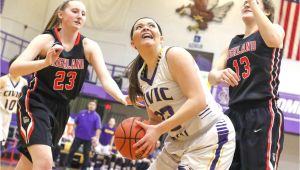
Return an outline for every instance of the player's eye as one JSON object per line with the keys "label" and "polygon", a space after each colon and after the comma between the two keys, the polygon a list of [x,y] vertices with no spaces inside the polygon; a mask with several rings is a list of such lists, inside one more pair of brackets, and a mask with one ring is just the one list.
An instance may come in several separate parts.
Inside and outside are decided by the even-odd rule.
{"label": "player's eye", "polygon": [[156,27],[155,24],[151,24],[153,23],[149,24],[150,27],[155,28]]}
{"label": "player's eye", "polygon": [[75,15],[78,11],[76,10],[72,10],[72,11]]}
{"label": "player's eye", "polygon": [[142,28],[142,25],[137,25],[136,28],[136,30],[138,30]]}

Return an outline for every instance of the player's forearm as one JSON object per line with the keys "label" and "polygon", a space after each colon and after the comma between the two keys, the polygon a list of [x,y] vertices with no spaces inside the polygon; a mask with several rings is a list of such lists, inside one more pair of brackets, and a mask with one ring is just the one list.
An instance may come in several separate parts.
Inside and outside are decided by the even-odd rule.
{"label": "player's forearm", "polygon": [[109,78],[109,79],[103,82],[102,85],[106,92],[114,98],[114,99],[123,104],[125,104],[124,101],[126,101],[125,98],[124,94],[122,92],[115,81],[111,78]]}
{"label": "player's forearm", "polygon": [[14,76],[21,76],[28,75],[35,72],[40,70],[48,66],[50,66],[44,61],[46,60],[35,60],[33,61],[24,61],[14,62],[11,66],[9,70],[10,74]]}
{"label": "player's forearm", "polygon": [[199,113],[206,108],[206,103],[204,97],[196,96],[195,97],[187,100],[182,106],[174,115],[167,119],[168,120],[163,121],[157,125],[157,129],[159,130],[161,134],[163,134],[180,125],[187,121],[192,119],[193,118]]}
{"label": "player's forearm", "polygon": [[277,47],[278,47],[281,45],[282,41],[282,36],[276,29],[273,24],[267,17],[264,12],[260,9],[259,5],[254,1],[251,4],[250,2],[250,6],[253,12],[256,22],[258,26],[259,31],[264,40],[268,46]]}

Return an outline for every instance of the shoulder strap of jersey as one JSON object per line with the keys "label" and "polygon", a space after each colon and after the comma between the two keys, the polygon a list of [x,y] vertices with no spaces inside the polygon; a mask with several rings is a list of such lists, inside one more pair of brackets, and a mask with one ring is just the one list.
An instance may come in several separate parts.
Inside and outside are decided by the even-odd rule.
{"label": "shoulder strap of jersey", "polygon": [[58,28],[55,27],[55,28],[44,31],[43,34],[50,34],[54,37],[55,41],[53,45],[56,44],[61,44],[61,40],[60,42],[58,35],[57,37],[58,32]]}

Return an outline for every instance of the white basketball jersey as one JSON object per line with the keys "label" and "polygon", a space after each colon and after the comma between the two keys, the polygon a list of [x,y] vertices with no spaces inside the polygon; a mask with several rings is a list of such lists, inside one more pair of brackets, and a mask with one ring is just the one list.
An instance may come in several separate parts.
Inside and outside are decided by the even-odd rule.
{"label": "white basketball jersey", "polygon": [[[186,102],[187,98],[183,94],[178,84],[174,80],[169,70],[167,60],[165,56],[167,51],[169,47],[164,47],[162,50],[161,58],[156,69],[155,70],[151,79],[147,79],[144,75],[144,71],[146,64],[144,63],[138,73],[138,76],[141,90],[144,93],[145,101],[148,107],[157,114],[161,116],[163,120],[167,119],[177,112],[178,109]],[[190,120],[175,128],[170,131],[169,134],[172,138],[179,139],[187,137],[192,135],[197,132],[202,131],[204,132],[205,130],[215,124],[218,119],[223,113],[221,107],[216,103],[211,94],[207,86],[204,82],[201,77],[199,68],[195,61],[194,67],[196,67],[198,76],[202,83],[202,86],[205,92],[205,98],[207,106],[203,111],[196,116]],[[186,69],[183,66],[182,69]]]}
{"label": "white basketball jersey", "polygon": [[21,79],[23,78],[20,78],[19,82],[18,82],[15,84],[12,82],[8,75],[5,75],[5,81],[6,83],[4,89],[1,90],[0,95],[1,93],[0,106],[2,110],[4,110],[8,113],[16,113],[18,99],[21,97],[21,93],[22,89],[24,86],[25,85],[23,81]]}
{"label": "white basketball jersey", "polygon": [[3,89],[1,89],[0,94],[0,129],[1,127],[0,136],[0,140],[5,140],[8,134],[9,126],[11,121],[12,113],[16,113],[17,109],[17,105],[18,101],[21,96],[21,92],[24,85],[25,87],[24,81],[20,80],[24,78],[21,77],[19,81],[15,85],[10,79],[9,75],[6,75],[2,78],[4,78],[5,85]]}

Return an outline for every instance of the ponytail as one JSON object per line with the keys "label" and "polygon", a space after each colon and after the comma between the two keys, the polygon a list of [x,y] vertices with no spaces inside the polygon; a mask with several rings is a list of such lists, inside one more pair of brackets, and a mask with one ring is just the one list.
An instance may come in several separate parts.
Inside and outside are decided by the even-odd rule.
{"label": "ponytail", "polygon": [[[143,96],[143,93],[141,89],[140,90],[140,85],[138,79],[138,72],[142,66],[144,62],[144,61],[140,55],[139,55],[129,64],[128,68],[128,72],[129,85],[128,94],[131,101],[136,106],[137,96]],[[130,36],[130,37],[132,41],[134,31],[134,27],[137,22],[142,19],[147,18],[148,18],[154,21],[156,24],[158,28],[161,35],[162,35],[162,31],[160,26],[154,19],[147,17],[144,17],[137,19],[134,23],[131,29]]]}
{"label": "ponytail", "polygon": [[142,66],[144,62],[140,55],[139,55],[129,64],[128,69],[128,73],[129,85],[128,94],[130,99],[135,106],[137,100],[137,96],[143,96],[143,92],[141,91],[140,86],[138,79],[138,72],[139,70]]}
{"label": "ponytail", "polygon": [[53,27],[58,27],[60,24],[60,20],[58,16],[58,12],[60,9],[60,5],[59,8],[58,6],[52,15],[49,21],[44,30],[44,32],[48,30],[55,28]]}
{"label": "ponytail", "polygon": [[44,30],[45,31],[52,29],[55,27],[59,27],[61,23],[61,21],[59,17],[58,18],[58,13],[59,11],[63,11],[67,6],[70,1],[75,1],[73,0],[65,0],[62,4],[58,6],[52,15]]}

